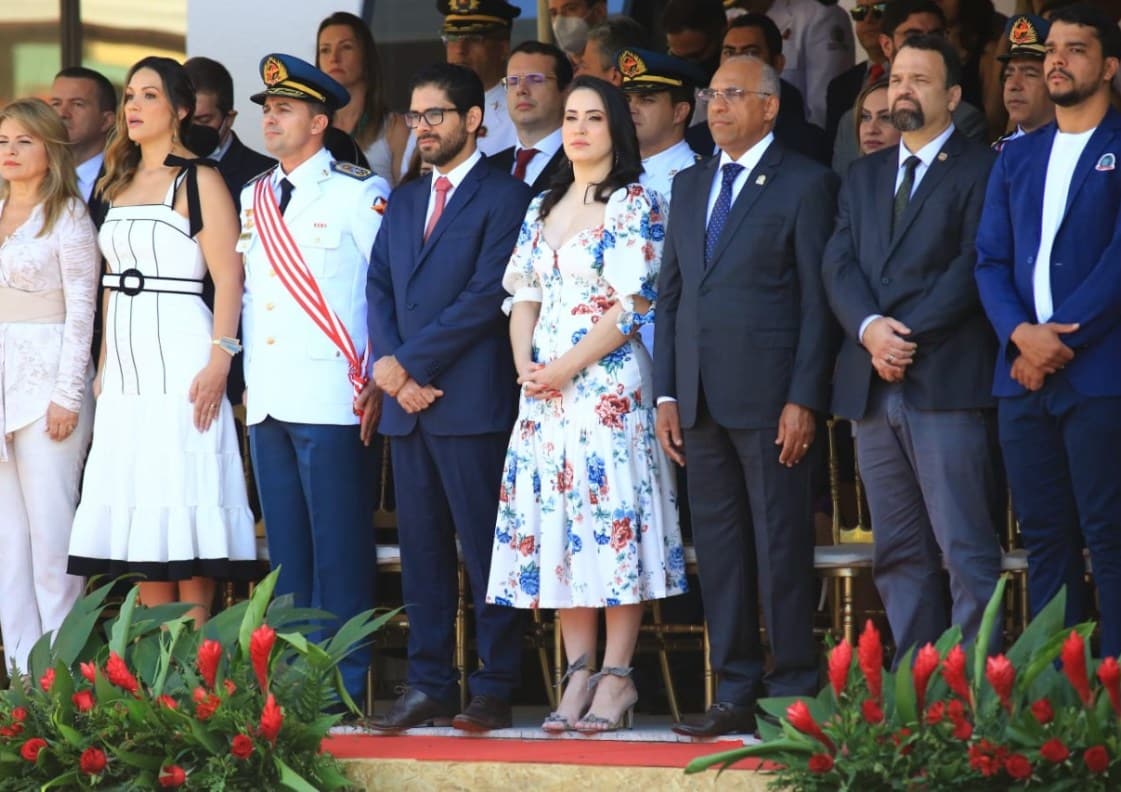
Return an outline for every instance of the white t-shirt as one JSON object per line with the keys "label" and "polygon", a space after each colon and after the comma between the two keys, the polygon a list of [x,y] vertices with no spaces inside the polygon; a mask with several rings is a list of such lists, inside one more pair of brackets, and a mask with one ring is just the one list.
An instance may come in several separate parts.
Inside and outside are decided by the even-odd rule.
{"label": "white t-shirt", "polygon": [[1045,181],[1040,230],[1040,243],[1033,270],[1033,294],[1037,318],[1040,323],[1048,322],[1054,311],[1050,276],[1052,245],[1065,212],[1071,179],[1078,161],[1095,129],[1080,133],[1068,133],[1056,132],[1048,163]]}

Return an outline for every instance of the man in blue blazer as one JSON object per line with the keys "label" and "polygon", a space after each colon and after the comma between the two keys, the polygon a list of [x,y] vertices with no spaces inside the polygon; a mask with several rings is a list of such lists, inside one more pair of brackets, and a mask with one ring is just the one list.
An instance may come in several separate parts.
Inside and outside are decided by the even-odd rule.
{"label": "man in blue blazer", "polygon": [[501,282],[531,195],[524,183],[491,168],[476,148],[476,135],[483,121],[484,91],[478,76],[464,67],[438,63],[413,77],[407,124],[412,127],[422,159],[434,166],[432,175],[399,187],[392,197],[372,252],[368,284],[370,334],[375,352],[374,381],[385,394],[380,430],[391,437],[404,594],[409,619],[407,692],[373,726],[389,732],[452,718],[460,695],[453,660],[458,538],[473,597],[480,668],[471,675],[472,702],[453,722],[458,728],[480,731],[510,725],[510,695],[518,682],[521,620],[516,610],[485,603],[503,461],[516,412],[516,377],[502,305],[505,295]]}
{"label": "man in blue blazer", "polygon": [[999,341],[993,390],[999,401],[999,431],[1013,498],[1029,560],[1029,601],[1035,613],[1066,585],[1068,624],[1083,620],[1092,602],[1084,581],[1083,545],[1088,548],[1101,605],[1101,651],[1103,656],[1121,653],[1121,505],[1121,482],[1115,461],[1121,445],[1121,223],[1121,114],[1110,108],[1110,84],[1121,59],[1121,32],[1108,18],[1093,9],[1077,6],[1054,12],[1044,64],[1048,90],[1056,105],[1056,122],[1005,145],[992,172],[977,240],[976,278],[983,304]]}

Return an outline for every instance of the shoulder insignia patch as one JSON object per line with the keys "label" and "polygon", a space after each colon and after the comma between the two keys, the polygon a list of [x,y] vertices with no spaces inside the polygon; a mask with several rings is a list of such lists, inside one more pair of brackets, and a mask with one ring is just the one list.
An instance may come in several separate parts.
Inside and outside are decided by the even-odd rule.
{"label": "shoulder insignia patch", "polygon": [[388,204],[385,198],[379,196],[374,199],[370,209],[380,215],[384,215]]}
{"label": "shoulder insignia patch", "polygon": [[339,161],[334,161],[331,166],[332,170],[359,180],[364,180],[373,175],[373,171],[369,169],[347,162]]}

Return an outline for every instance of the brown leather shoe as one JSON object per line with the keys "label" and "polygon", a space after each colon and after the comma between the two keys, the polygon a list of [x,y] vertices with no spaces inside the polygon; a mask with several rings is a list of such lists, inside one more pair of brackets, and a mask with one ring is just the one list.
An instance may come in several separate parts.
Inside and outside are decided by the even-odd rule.
{"label": "brown leather shoe", "polygon": [[478,695],[473,697],[467,708],[453,719],[452,724],[457,729],[473,732],[483,732],[497,729],[510,728],[512,724],[512,711],[509,702],[492,696]]}
{"label": "brown leather shoe", "polygon": [[399,731],[420,726],[449,726],[455,710],[411,687],[394,702],[388,713],[370,719],[369,724],[371,728],[381,731]]}
{"label": "brown leather shoe", "polygon": [[698,720],[678,722],[671,728],[674,732],[685,736],[707,738],[736,733],[753,733],[756,729],[756,720],[753,710],[753,706],[737,705],[727,702],[717,702]]}

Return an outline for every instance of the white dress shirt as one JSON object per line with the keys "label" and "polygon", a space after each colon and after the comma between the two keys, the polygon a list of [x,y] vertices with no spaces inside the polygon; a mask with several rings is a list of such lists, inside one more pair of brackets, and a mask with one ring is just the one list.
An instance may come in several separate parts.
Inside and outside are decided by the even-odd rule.
{"label": "white dress shirt", "polygon": [[88,204],[96,181],[104,160],[104,152],[100,152],[76,167],[78,190],[84,202]]}
{"label": "white dress shirt", "polygon": [[445,209],[451,201],[456,188],[460,185],[467,174],[482,158],[481,152],[477,149],[470,157],[447,173],[441,173],[437,167],[433,169],[428,203],[425,218],[424,228],[427,228],[435,207],[437,194],[436,183],[440,176],[446,177],[452,184],[446,195],[445,202]]}
{"label": "white dress shirt", "polygon": [[1046,172],[1040,232],[1040,245],[1035,260],[1032,279],[1035,310],[1038,321],[1042,323],[1049,321],[1054,311],[1050,274],[1052,249],[1054,240],[1065,213],[1071,178],[1079,159],[1096,128],[1080,133],[1064,133],[1057,130],[1052,146]]}
{"label": "white dress shirt", "polygon": [[[951,122],[946,129],[916,152],[912,153],[901,139],[898,148],[898,164],[894,192],[898,192],[906,172],[905,163],[912,155],[918,157],[920,161],[915,168],[914,177],[910,197],[914,196],[922,180],[948,140],[955,131],[955,125]],[[876,319],[881,318],[883,314],[871,314],[863,320],[858,331],[858,340],[862,343],[864,333],[870,323]]]}
{"label": "white dress shirt", "polygon": [[686,141],[682,139],[666,149],[642,160],[643,172],[639,182],[645,187],[658,193],[663,199],[663,210],[668,219],[668,210],[674,178],[678,172],[695,164],[698,158],[696,154]]}
{"label": "white dress shirt", "polygon": [[523,145],[520,140],[515,147],[514,161],[511,167],[511,175],[516,167],[518,152],[524,149],[531,148],[538,151],[526,166],[525,175],[523,180],[525,184],[531,185],[536,181],[562,145],[561,129],[559,127],[541,139],[533,143]]}
{"label": "white dress shirt", "polygon": [[485,101],[483,125],[487,133],[476,140],[478,148],[485,156],[492,156],[518,144],[516,129],[508,113],[506,90],[500,82],[485,92]]}

